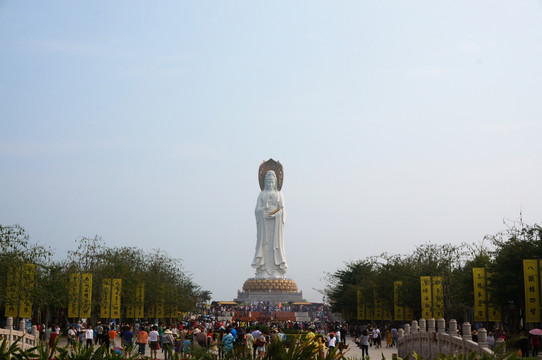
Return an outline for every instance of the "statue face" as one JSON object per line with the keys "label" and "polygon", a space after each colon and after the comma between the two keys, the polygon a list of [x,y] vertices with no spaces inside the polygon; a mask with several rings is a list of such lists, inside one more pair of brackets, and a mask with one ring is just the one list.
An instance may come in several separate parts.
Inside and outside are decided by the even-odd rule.
{"label": "statue face", "polygon": [[266,176],[265,182],[266,184],[266,189],[276,189],[276,178],[273,176]]}

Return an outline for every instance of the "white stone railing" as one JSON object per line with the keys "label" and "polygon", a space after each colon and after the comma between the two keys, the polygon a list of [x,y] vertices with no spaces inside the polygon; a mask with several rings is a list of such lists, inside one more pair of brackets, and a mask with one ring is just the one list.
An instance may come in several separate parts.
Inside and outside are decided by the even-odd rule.
{"label": "white stone railing", "polygon": [[[488,346],[486,329],[482,328],[478,329],[478,342],[472,341],[471,330],[471,325],[467,322],[462,325],[462,330],[463,336],[458,335],[457,322],[454,320],[450,320],[448,333],[446,330],[445,319],[438,319],[436,326],[434,318],[427,320],[427,325],[425,319],[420,319],[419,326],[417,321],[413,320],[412,325],[406,324],[404,329],[398,330],[398,343],[397,345],[399,357],[403,358],[408,354],[415,352],[420,355],[425,359],[433,359],[437,358],[439,354],[454,355],[459,353],[468,354],[475,352],[481,355],[485,354],[492,357],[496,357],[494,353]],[[502,339],[497,345],[497,348],[501,347]]]}
{"label": "white stone railing", "polygon": [[25,350],[32,348],[39,344],[39,335],[37,331],[37,327],[34,325],[31,329],[31,333],[26,333],[25,329],[26,327],[25,321],[21,320],[19,324],[19,329],[23,330],[13,330],[13,317],[8,317],[6,321],[6,326],[4,329],[0,329],[0,342],[6,339],[7,341],[7,345],[10,346],[15,341],[19,340],[17,344],[20,349]]}

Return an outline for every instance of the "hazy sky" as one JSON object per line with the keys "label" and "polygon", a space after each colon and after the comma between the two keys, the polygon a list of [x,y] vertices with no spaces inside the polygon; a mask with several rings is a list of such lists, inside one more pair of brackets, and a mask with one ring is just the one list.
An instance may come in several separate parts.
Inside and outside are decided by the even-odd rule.
{"label": "hazy sky", "polygon": [[336,271],[346,262],[382,253],[407,254],[423,243],[474,243],[505,228],[503,218],[517,219],[521,211],[527,223],[542,221],[542,1],[94,1],[4,1],[0,3],[0,225],[21,224],[34,241],[53,247],[57,258],[63,259],[79,237],[101,235],[109,246],[134,246],[149,250],[157,247],[183,259],[185,268],[203,288],[212,291],[214,300],[232,300],[246,279],[255,275],[251,265],[256,238],[254,209],[259,191],[257,173],[260,162],[273,157],[284,165],[285,177],[283,189],[288,215],[284,236],[289,273],[309,301],[322,301],[316,289],[325,287],[324,272]]}

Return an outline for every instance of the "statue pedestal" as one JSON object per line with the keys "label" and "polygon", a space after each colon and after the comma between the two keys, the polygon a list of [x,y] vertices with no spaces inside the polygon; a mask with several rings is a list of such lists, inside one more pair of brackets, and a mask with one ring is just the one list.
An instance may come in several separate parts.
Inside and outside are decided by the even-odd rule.
{"label": "statue pedestal", "polygon": [[243,291],[238,291],[237,297],[234,301],[242,303],[258,303],[261,301],[267,304],[274,305],[281,303],[306,302],[303,298],[302,292],[298,292],[296,282],[290,279],[262,279],[253,278],[246,280],[243,286]]}

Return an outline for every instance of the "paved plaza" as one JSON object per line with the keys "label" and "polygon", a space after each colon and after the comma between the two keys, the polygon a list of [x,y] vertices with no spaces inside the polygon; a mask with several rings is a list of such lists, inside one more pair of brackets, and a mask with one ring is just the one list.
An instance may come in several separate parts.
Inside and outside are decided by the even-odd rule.
{"label": "paved plaza", "polygon": [[[386,360],[392,360],[392,355],[397,353],[397,347],[386,348],[385,346],[376,350],[373,346],[369,346],[369,358],[373,360],[381,360],[383,355]],[[349,346],[347,351],[345,353],[345,357],[349,359],[356,360],[362,359],[362,353],[360,348],[354,342],[352,337],[348,336],[346,342]],[[67,345],[67,341],[65,337],[62,337],[59,342],[59,346],[63,347]],[[158,352],[158,359],[164,359],[164,354],[160,349]],[[146,348],[146,356],[150,358],[150,350],[148,345]]]}
{"label": "paved plaza", "polygon": [[[392,360],[392,355],[397,353],[397,347],[386,348],[384,345],[382,348],[375,349],[374,346],[369,346],[369,358],[373,360],[381,360],[383,355],[386,360]],[[352,337],[348,336],[346,342],[348,346],[348,350],[344,355],[349,359],[362,359],[362,354],[361,349],[357,346]]]}

